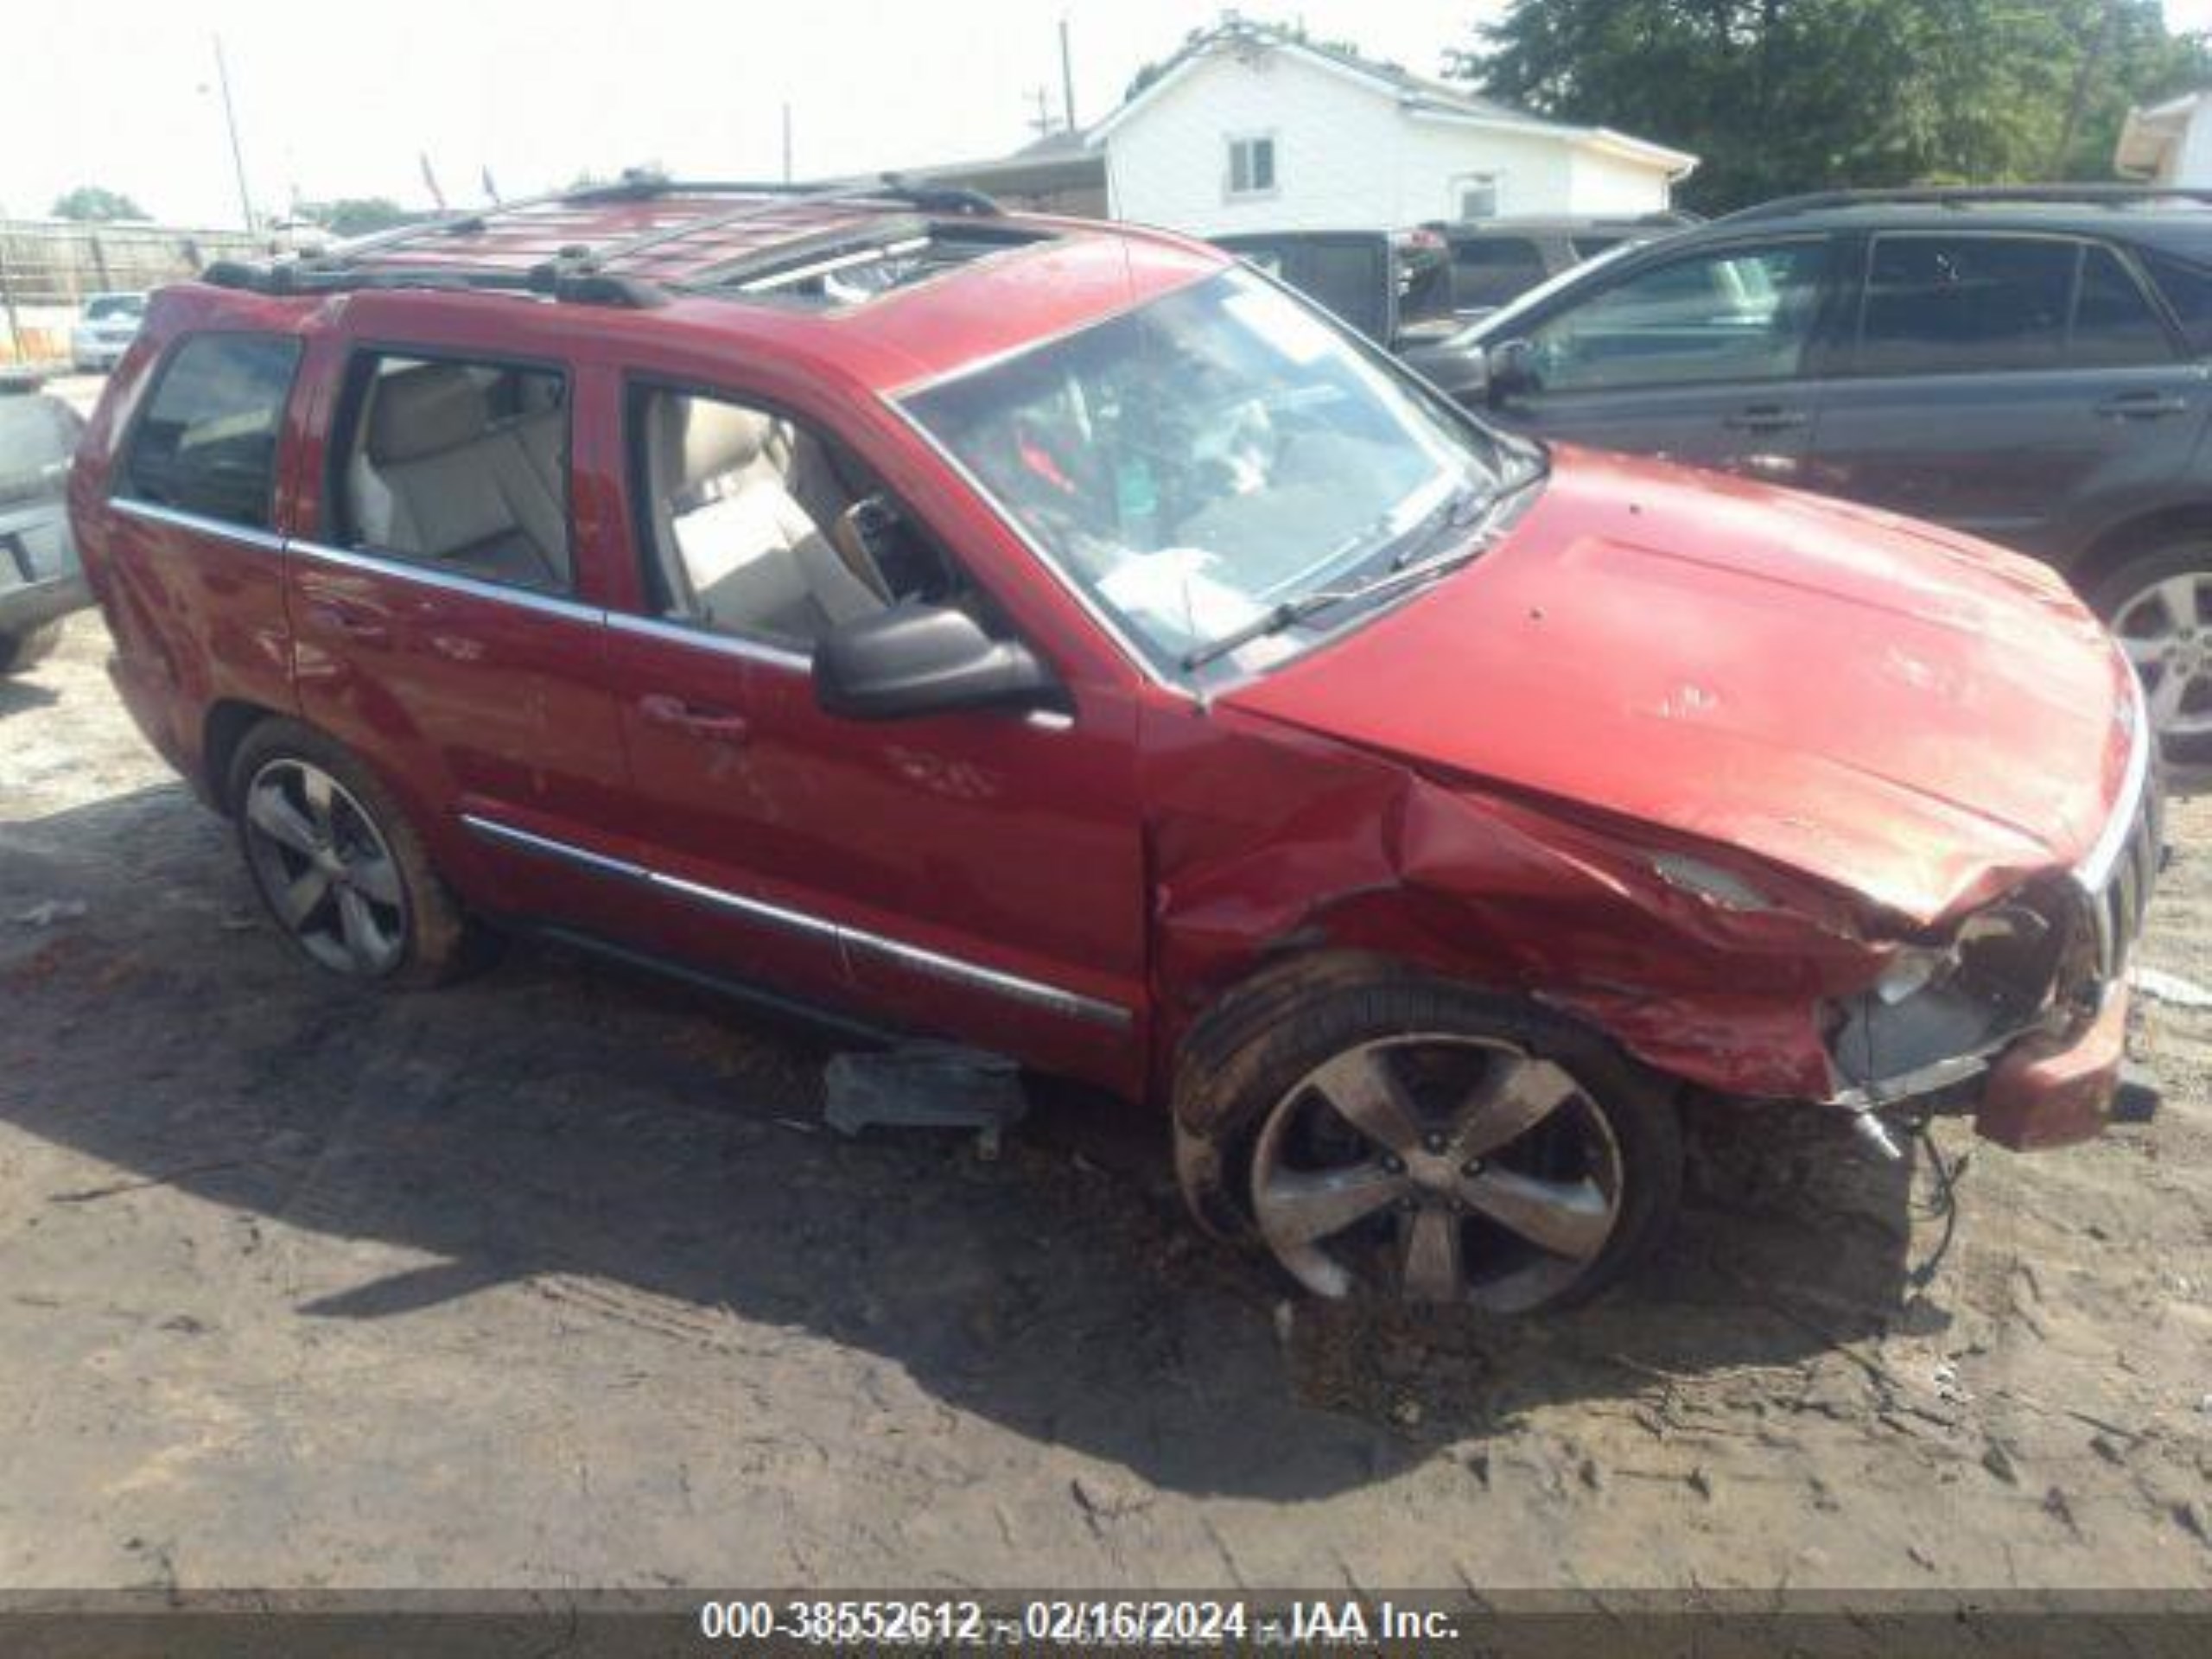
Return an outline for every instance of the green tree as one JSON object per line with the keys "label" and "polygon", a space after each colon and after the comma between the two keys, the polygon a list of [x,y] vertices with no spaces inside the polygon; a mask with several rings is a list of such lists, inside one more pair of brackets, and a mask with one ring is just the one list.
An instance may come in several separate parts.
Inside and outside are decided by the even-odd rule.
{"label": "green tree", "polygon": [[2212,76],[2212,56],[2202,38],[2169,34],[2158,0],[1518,0],[1451,62],[1450,73],[1476,80],[1488,93],[1564,119],[1612,126],[1697,152],[1703,160],[1682,194],[1686,204],[1719,211],[1788,192],[1839,187],[2110,178],[2112,145],[2128,105]]}
{"label": "green tree", "polygon": [[51,217],[85,222],[102,222],[148,219],[149,216],[130,196],[99,186],[86,185],[71,189],[55,200],[51,210]]}
{"label": "green tree", "polygon": [[412,222],[423,216],[401,207],[397,202],[384,197],[334,199],[328,201],[301,201],[295,210],[298,217],[315,223],[339,238],[355,237]]}

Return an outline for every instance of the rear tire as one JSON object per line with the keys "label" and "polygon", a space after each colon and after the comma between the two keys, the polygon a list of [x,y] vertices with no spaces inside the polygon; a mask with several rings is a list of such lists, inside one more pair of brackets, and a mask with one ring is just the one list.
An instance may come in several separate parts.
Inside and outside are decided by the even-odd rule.
{"label": "rear tire", "polygon": [[51,654],[60,640],[63,623],[58,620],[16,634],[0,633],[0,676],[7,676],[27,671]]}
{"label": "rear tire", "polygon": [[1289,1277],[1316,1295],[1468,1304],[1498,1314],[1548,1312],[1588,1300],[1630,1270],[1659,1243],[1680,1204],[1682,1140],[1671,1091],[1599,1038],[1538,1007],[1365,959],[1336,959],[1276,969],[1230,995],[1194,1029],[1178,1063],[1174,1096],[1178,1172],[1187,1203],[1209,1230],[1266,1249]]}
{"label": "rear tire", "polygon": [[296,721],[273,718],[252,728],[240,743],[230,766],[227,795],[247,868],[265,909],[296,948],[325,970],[392,988],[425,988],[449,982],[482,963],[489,941],[431,865],[420,835],[392,794],[365,764],[334,740]]}
{"label": "rear tire", "polygon": [[2212,541],[2198,539],[2169,543],[2129,558],[2101,575],[2088,592],[2088,603],[2112,629],[2140,675],[2162,751],[2169,761],[2190,765],[2212,761]]}

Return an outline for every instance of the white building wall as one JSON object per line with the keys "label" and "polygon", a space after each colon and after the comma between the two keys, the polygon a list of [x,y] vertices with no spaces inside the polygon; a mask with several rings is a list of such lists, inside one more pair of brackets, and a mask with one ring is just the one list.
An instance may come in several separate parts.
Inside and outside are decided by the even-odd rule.
{"label": "white building wall", "polygon": [[2184,188],[2212,188],[2212,99],[2200,97],[2190,112],[2181,139],[2169,150],[2166,166],[2161,168],[2160,182]]}
{"label": "white building wall", "polygon": [[[1462,177],[1489,173],[1498,180],[1498,213],[1527,213],[1645,212],[1668,205],[1664,170],[1596,152],[1570,138],[1407,112],[1390,93],[1348,74],[1274,51],[1246,61],[1226,53],[1210,58],[1165,88],[1104,138],[1110,213],[1116,218],[1209,236],[1238,230],[1392,228],[1456,216]],[[1229,140],[1265,134],[1274,139],[1276,187],[1272,195],[1232,197],[1228,194]]]}
{"label": "white building wall", "polygon": [[[1392,100],[1282,53],[1268,53],[1248,64],[1222,54],[1183,76],[1105,139],[1110,209],[1116,218],[1207,235],[1242,229],[1318,229],[1367,227],[1398,222],[1396,150],[1400,118]],[[1272,196],[1228,196],[1228,139],[1271,134],[1275,141],[1276,190]]]}
{"label": "white building wall", "polygon": [[1490,175],[1497,181],[1497,212],[1501,214],[1557,213],[1571,211],[1571,150],[1560,138],[1450,120],[1395,114],[1399,137],[1397,166],[1399,212],[1388,227],[1459,218],[1461,182],[1475,175]]}
{"label": "white building wall", "polygon": [[1586,144],[1574,148],[1571,169],[1570,212],[1587,215],[1632,215],[1662,211],[1670,207],[1670,185],[1665,170]]}

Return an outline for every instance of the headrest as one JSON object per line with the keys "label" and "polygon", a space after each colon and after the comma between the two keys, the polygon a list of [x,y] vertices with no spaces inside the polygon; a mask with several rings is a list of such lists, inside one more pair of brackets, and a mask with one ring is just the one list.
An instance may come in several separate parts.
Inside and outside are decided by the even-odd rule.
{"label": "headrest", "polygon": [[762,452],[773,431],[774,421],[766,415],[707,398],[684,398],[669,396],[660,401],[664,454],[674,453],[678,458],[677,490],[688,489],[748,467]]}
{"label": "headrest", "polygon": [[489,423],[488,404],[484,388],[467,369],[457,365],[434,365],[410,369],[380,378],[376,384],[370,413],[366,449],[370,461],[379,464],[409,461],[454,449],[482,437]]}

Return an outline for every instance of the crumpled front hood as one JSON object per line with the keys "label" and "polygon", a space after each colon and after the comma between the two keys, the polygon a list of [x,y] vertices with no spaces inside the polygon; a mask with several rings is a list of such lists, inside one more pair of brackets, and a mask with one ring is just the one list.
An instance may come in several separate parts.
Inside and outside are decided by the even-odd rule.
{"label": "crumpled front hood", "polygon": [[2100,627],[2052,571],[1987,544],[1898,517],[1646,461],[1560,448],[1544,493],[1497,548],[1392,613],[1223,696],[1226,704],[1422,764],[1633,817],[1787,865],[1924,924],[2005,889],[2024,872],[2075,863],[2095,841],[2122,787],[2130,743],[2127,669]]}

